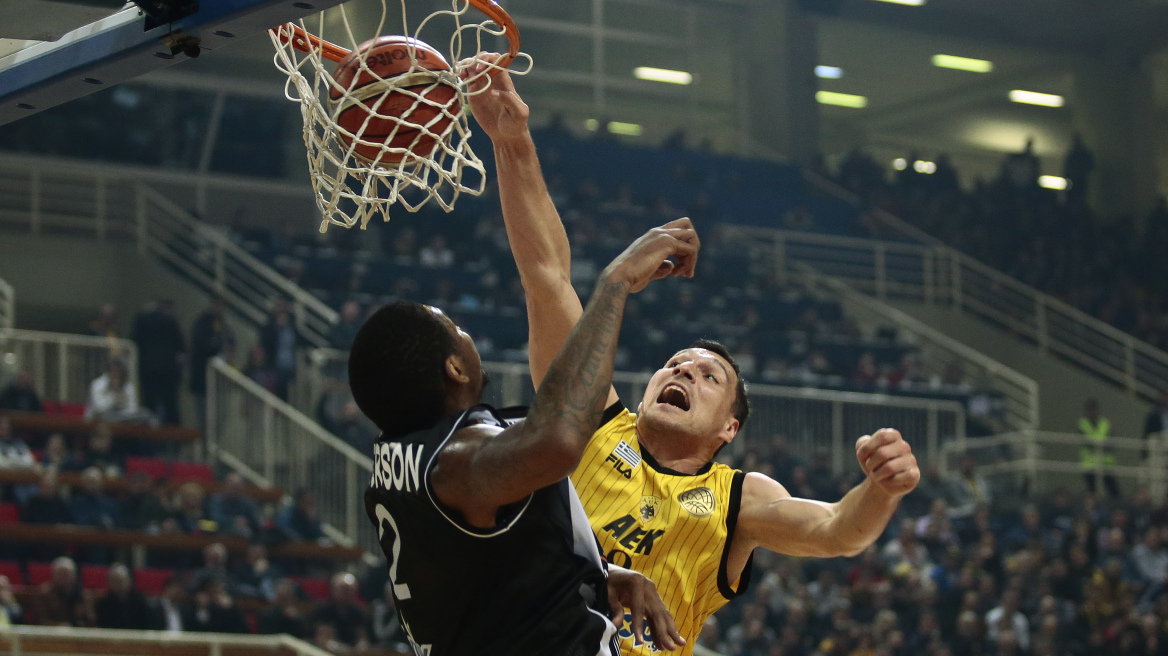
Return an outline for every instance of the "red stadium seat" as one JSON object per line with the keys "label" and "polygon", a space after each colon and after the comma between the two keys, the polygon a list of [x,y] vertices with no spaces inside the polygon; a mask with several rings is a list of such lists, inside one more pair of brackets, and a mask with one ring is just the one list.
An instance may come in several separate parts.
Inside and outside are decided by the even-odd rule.
{"label": "red stadium seat", "polygon": [[210,466],[202,463],[174,462],[172,466],[172,476],[175,480],[185,481],[214,482],[214,473]]}
{"label": "red stadium seat", "polygon": [[127,475],[140,472],[146,474],[152,480],[166,479],[169,475],[170,465],[166,460],[160,458],[144,457],[126,457],[126,471]]}
{"label": "red stadium seat", "polygon": [[52,400],[42,399],[42,411],[47,415],[53,415],[60,414],[60,406],[56,401]]}
{"label": "red stadium seat", "polygon": [[329,579],[324,578],[289,577],[297,583],[308,596],[315,601],[323,601],[329,599],[330,595],[330,584]]}
{"label": "red stadium seat", "polygon": [[249,628],[249,632],[252,634],[259,634],[258,625],[258,618],[256,614],[250,613],[245,616],[245,619]]}
{"label": "red stadium seat", "polygon": [[104,590],[107,588],[108,566],[90,565],[82,565],[80,569],[80,576],[82,584],[85,589]]}
{"label": "red stadium seat", "polygon": [[0,576],[5,576],[13,586],[21,586],[24,582],[24,578],[19,563],[15,561],[0,561]]}
{"label": "red stadium seat", "polygon": [[79,418],[83,418],[85,414],[85,404],[76,402],[61,402],[60,404],[59,413],[68,417]]}
{"label": "red stadium seat", "polygon": [[159,596],[164,592],[165,583],[175,575],[175,571],[170,569],[148,568],[139,568],[134,570],[133,574],[136,588],[146,596]]}
{"label": "red stadium seat", "polygon": [[17,506],[13,503],[0,503],[0,524],[11,523],[18,523],[20,520]]}
{"label": "red stadium seat", "polygon": [[38,562],[29,562],[27,565],[28,579],[28,585],[36,586],[52,581],[52,569],[50,563]]}

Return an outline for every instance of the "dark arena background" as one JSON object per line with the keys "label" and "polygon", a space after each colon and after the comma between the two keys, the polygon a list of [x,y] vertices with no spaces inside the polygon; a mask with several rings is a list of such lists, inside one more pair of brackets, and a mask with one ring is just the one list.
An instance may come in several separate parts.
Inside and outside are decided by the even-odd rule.
{"label": "dark arena background", "polygon": [[[519,28],[531,73],[516,76],[548,186],[572,244],[571,282],[585,300],[602,269],[642,232],[687,215],[704,244],[695,278],[663,280],[629,299],[613,379],[624,399],[639,399],[650,377],[679,346],[707,336],[727,344],[750,386],[752,417],[719,461],[773,477],[795,496],[833,502],[861,480],[854,440],[886,426],[901,430],[923,472],[879,541],[856,558],[797,559],[758,550],[748,591],[708,620],[692,653],[712,656],[1168,656],[1168,3],[1146,0],[499,0]],[[353,0],[346,4],[254,0],[129,2],[102,0],[0,0],[0,518],[0,652],[19,654],[414,654],[394,608],[384,559],[361,501],[373,471],[374,427],[349,395],[347,351],[366,315],[399,298],[440,306],[473,337],[491,377],[485,400],[497,406],[529,404],[527,305],[501,216],[491,144],[471,117],[469,144],[485,163],[485,191],[461,196],[449,214],[432,201],[414,213],[397,203],[363,229],[322,226],[307,159],[300,102],[291,101],[266,28],[297,19],[336,30],[346,22],[370,39],[386,6],[385,34],[401,31],[400,0]],[[415,23],[452,0],[403,0]],[[440,28],[429,42],[447,54],[450,34]],[[507,39],[486,34],[483,48],[503,51]]]}

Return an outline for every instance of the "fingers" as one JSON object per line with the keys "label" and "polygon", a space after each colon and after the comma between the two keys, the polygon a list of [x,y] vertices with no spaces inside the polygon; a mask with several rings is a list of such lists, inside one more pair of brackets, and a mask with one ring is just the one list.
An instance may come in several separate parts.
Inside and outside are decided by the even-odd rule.
{"label": "fingers", "polygon": [[661,263],[651,280],[659,280],[672,274],[676,276],[675,269],[675,265],[671,262],[666,260]]}
{"label": "fingers", "polygon": [[687,217],[683,217],[660,226],[667,229],[674,228],[687,228],[692,229],[693,227],[692,221]]}
{"label": "fingers", "polygon": [[672,616],[662,603],[650,613],[651,633],[651,638],[657,648],[672,651],[684,645],[685,641],[678,631]]}
{"label": "fingers", "polygon": [[692,278],[696,269],[696,265],[701,242],[689,218],[684,217],[667,224],[661,227],[675,238],[693,246],[693,253],[678,253],[677,257],[680,270],[675,273],[675,275]]}
{"label": "fingers", "polygon": [[857,457],[861,463],[866,462],[877,450],[886,445],[899,441],[903,441],[901,434],[894,429],[880,429],[873,435],[860,437],[856,445]]}
{"label": "fingers", "polygon": [[625,613],[625,609],[615,594],[612,594],[610,589],[609,601],[610,603],[610,617],[613,624],[618,630],[623,626]]}
{"label": "fingers", "polygon": [[898,473],[887,481],[885,485],[906,491],[911,491],[919,483],[920,477],[920,472],[918,467],[914,466]]}
{"label": "fingers", "polygon": [[878,449],[866,460],[862,462],[863,469],[871,475],[893,460],[906,455],[911,455],[911,447],[905,442],[899,442],[897,443],[884,445]]}
{"label": "fingers", "polygon": [[637,581],[631,596],[630,610],[631,614],[631,628],[634,636],[634,640],[637,645],[644,644],[646,640],[644,632],[644,606],[643,593],[644,581]]}
{"label": "fingers", "polygon": [[500,67],[498,63],[503,57],[501,53],[483,52],[474,57],[463,59],[454,67],[461,80],[468,82],[468,91],[472,93],[481,89],[488,84],[495,86],[498,91],[507,92],[515,90],[514,85],[506,68]]}

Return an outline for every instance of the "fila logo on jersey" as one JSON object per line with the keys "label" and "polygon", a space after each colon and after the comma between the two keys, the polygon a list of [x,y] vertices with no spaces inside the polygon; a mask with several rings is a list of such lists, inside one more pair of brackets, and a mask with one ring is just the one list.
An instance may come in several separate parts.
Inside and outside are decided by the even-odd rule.
{"label": "fila logo on jersey", "polygon": [[396,442],[377,442],[375,446],[374,458],[375,466],[371,486],[375,488],[412,492],[420,489],[420,474],[422,455],[425,446],[418,444],[409,444],[404,446]]}
{"label": "fila logo on jersey", "polygon": [[[641,461],[641,456],[630,446],[625,442],[622,439],[606,459],[606,462],[612,462],[615,470],[627,479],[631,478],[633,469],[639,465]],[[622,462],[629,466],[626,468],[621,465]]]}
{"label": "fila logo on jersey", "polygon": [[636,527],[637,521],[632,514],[615,520],[604,526],[602,530],[611,534],[621,547],[632,550],[634,554],[650,555],[654,542],[664,534],[666,530],[645,530]]}
{"label": "fila logo on jersey", "polygon": [[693,516],[700,517],[704,517],[712,514],[715,508],[715,499],[714,495],[710,489],[705,487],[701,487],[685,491],[679,494],[677,498],[682,507]]}

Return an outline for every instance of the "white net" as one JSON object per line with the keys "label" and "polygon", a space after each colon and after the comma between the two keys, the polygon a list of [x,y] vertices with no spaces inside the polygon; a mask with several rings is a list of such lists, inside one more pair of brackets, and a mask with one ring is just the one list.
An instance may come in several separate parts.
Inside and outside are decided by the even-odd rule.
{"label": "white net", "polygon": [[[396,203],[413,213],[432,201],[449,213],[461,194],[480,195],[487,182],[483,165],[471,148],[468,115],[468,88],[479,94],[489,89],[492,74],[499,66],[478,56],[486,50],[485,39],[497,46],[503,37],[517,38],[491,20],[473,22],[482,18],[467,0],[451,0],[453,8],[428,14],[411,32],[406,11],[406,0],[401,0],[401,34],[412,38],[381,38],[374,42],[357,39],[346,6],[273,29],[270,34],[276,47],[275,64],[287,76],[286,97],[301,104],[304,136],[312,182],[322,221],[319,229],[323,232],[331,225],[365,228],[372,218],[390,219],[390,208]],[[445,30],[449,42],[448,59],[421,40],[428,26],[435,34]],[[510,72],[523,75],[531,69],[531,57],[521,52]],[[478,61],[487,65],[471,78],[460,79],[459,70]],[[389,0],[381,0],[381,14],[374,35],[381,35],[386,26]],[[434,26],[440,19],[453,25]]]}

